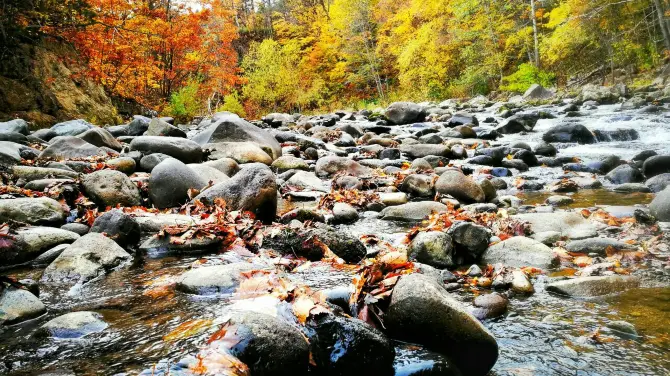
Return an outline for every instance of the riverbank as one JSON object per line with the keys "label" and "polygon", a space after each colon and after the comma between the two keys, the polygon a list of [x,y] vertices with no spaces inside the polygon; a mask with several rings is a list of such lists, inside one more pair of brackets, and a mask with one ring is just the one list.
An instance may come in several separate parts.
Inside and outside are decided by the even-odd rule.
{"label": "riverbank", "polygon": [[556,99],[543,90],[501,103],[484,98],[436,103],[396,103],[380,111],[340,112],[316,116],[271,114],[252,124],[232,114],[218,114],[193,125],[173,125],[170,118],[150,119],[138,116],[127,125],[99,128],[82,121],[65,122],[31,133],[23,121],[0,123],[2,165],[0,265],[14,281],[1,282],[0,372],[19,375],[48,370],[65,374],[339,374],[343,373],[473,375],[564,374],[664,374],[670,371],[667,309],[670,284],[670,251],[665,233],[670,219],[670,136],[664,87],[654,85],[630,94],[623,87],[607,88],[588,86],[575,98]]}

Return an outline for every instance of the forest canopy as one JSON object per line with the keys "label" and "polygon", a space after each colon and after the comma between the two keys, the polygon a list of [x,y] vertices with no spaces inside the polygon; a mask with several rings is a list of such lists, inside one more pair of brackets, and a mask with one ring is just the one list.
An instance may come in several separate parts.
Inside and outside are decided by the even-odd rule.
{"label": "forest canopy", "polygon": [[560,87],[590,79],[606,79],[615,72],[627,76],[662,65],[670,45],[670,4],[664,0],[212,0],[0,0],[0,35],[3,57],[17,46],[50,38],[72,45],[87,66],[87,74],[101,84],[112,97],[132,101],[145,108],[184,118],[224,109],[253,117],[270,112],[289,112],[373,106],[396,100],[437,100],[503,91],[522,92],[533,83]]}

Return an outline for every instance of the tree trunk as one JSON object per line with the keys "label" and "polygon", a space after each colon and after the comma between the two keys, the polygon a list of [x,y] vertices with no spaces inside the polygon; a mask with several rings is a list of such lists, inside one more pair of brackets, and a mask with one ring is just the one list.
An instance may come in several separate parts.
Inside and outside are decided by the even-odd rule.
{"label": "tree trunk", "polygon": [[531,6],[531,15],[533,31],[534,41],[534,63],[537,68],[540,67],[539,48],[538,34],[537,27],[536,13],[535,4],[535,0],[530,0]]}
{"label": "tree trunk", "polygon": [[664,20],[664,10],[663,6],[659,0],[654,0],[654,3],[658,20],[659,26],[661,30],[663,37],[664,45],[666,49],[670,50],[670,33],[668,30],[667,25]]}

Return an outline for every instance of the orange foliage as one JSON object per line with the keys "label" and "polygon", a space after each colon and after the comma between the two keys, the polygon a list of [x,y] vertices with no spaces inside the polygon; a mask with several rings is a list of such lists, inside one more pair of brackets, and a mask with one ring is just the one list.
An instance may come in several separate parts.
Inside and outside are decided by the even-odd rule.
{"label": "orange foliage", "polygon": [[202,0],[200,9],[192,9],[182,3],[166,0],[139,2],[128,0],[87,0],[95,15],[92,21],[85,27],[60,30],[59,34],[72,43],[88,62],[88,74],[103,84],[108,91],[121,97],[131,99],[150,108],[159,108],[172,93],[184,86],[189,78],[196,78],[202,81],[200,88],[202,97],[227,94],[238,81],[237,55],[231,44],[237,37],[237,31],[232,21],[233,13],[225,7],[222,0]]}

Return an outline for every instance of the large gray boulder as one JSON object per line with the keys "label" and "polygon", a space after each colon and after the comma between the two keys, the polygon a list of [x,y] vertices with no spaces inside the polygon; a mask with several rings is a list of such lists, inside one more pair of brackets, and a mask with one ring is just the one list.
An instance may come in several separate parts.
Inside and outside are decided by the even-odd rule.
{"label": "large gray boulder", "polygon": [[621,251],[632,251],[637,250],[637,246],[613,239],[609,238],[590,238],[588,239],[576,240],[568,242],[564,247],[569,251],[575,253],[583,253],[585,254],[596,253],[602,256],[607,256],[608,250]]}
{"label": "large gray boulder", "polygon": [[276,178],[268,166],[258,163],[252,163],[244,166],[235,176],[228,180],[213,186],[198,195],[194,200],[199,200],[204,203],[211,204],[218,198],[223,199],[231,210],[241,210],[253,212],[257,218],[265,222],[271,222],[276,217],[277,201],[277,189]]}
{"label": "large gray boulder", "polygon": [[131,259],[131,255],[126,252],[117,243],[103,235],[98,233],[90,233],[81,237],[66,249],[45,269],[41,279],[42,283],[50,283],[72,285],[80,283],[83,284],[93,279],[104,275],[108,272],[125,262]]}
{"label": "large gray boulder", "polygon": [[617,293],[625,291],[639,286],[640,282],[639,277],[631,276],[614,275],[612,276],[597,276],[573,278],[550,283],[546,287],[547,291],[563,295],[574,297],[592,297]]}
{"label": "large gray boulder", "polygon": [[148,128],[144,133],[145,136],[160,136],[175,137],[186,138],[187,136],[185,132],[178,128],[164,121],[159,118],[153,118],[149,124]]}
{"label": "large gray boulder", "polygon": [[592,144],[597,142],[593,133],[582,124],[570,122],[556,125],[543,134],[543,141],[548,142],[572,143],[587,144]]}
{"label": "large gray boulder", "polygon": [[388,207],[382,210],[380,214],[380,219],[389,220],[411,222],[417,222],[424,219],[433,213],[447,212],[449,208],[445,205],[437,202],[429,201],[422,201],[420,202],[410,202],[405,204]]}
{"label": "large gray boulder", "polygon": [[14,324],[40,316],[46,312],[46,307],[37,297],[30,292],[26,290],[13,287],[5,287],[4,285],[0,287],[0,326]]}
{"label": "large gray boulder", "polygon": [[599,104],[612,104],[618,101],[622,94],[620,88],[614,87],[599,86],[594,84],[588,84],[583,86],[580,94],[577,99],[582,102],[593,101],[597,102]]}
{"label": "large gray boulder", "polygon": [[82,178],[82,184],[86,193],[91,197],[91,199],[100,205],[105,207],[109,206],[114,207],[118,205],[125,206],[137,206],[141,205],[141,198],[139,190],[129,177],[120,171],[112,170],[100,170],[87,175]]}
{"label": "large gray boulder", "polygon": [[74,232],[52,227],[43,227],[37,226],[33,227],[20,228],[16,232],[14,241],[10,243],[12,246],[4,246],[0,247],[0,265],[11,265],[29,261],[34,259],[44,252],[57,245],[66,243],[69,244],[77,240],[80,236]]}
{"label": "large gray boulder", "polygon": [[199,128],[203,129],[191,139],[201,145],[225,142],[251,142],[256,144],[268,154],[273,160],[281,156],[281,146],[271,134],[264,130],[248,122],[236,115],[231,113],[217,113],[211,119],[207,119],[200,123]]}
{"label": "large gray boulder", "polygon": [[275,316],[251,311],[239,311],[232,314],[228,323],[236,335],[240,336],[240,341],[230,347],[229,353],[249,366],[250,375],[280,376],[287,375],[300,375],[305,374],[308,367],[310,356],[309,346],[304,336],[298,328],[281,319],[280,315]]}
{"label": "large gray boulder", "polygon": [[13,133],[17,133],[25,135],[28,135],[29,133],[28,123],[22,119],[15,119],[5,122],[0,122],[0,133],[6,134]]}
{"label": "large gray boulder", "polygon": [[494,264],[501,263],[506,266],[517,267],[529,266],[544,269],[549,269],[558,265],[558,259],[551,248],[535,240],[521,236],[516,236],[503,241],[489,247],[482,256],[481,261],[484,264]]}
{"label": "large gray boulder", "polygon": [[63,159],[84,158],[94,156],[106,156],[108,152],[80,138],[72,136],[61,136],[53,139],[48,147],[42,151],[38,158],[43,159]]}
{"label": "large gray boulder", "polygon": [[21,151],[28,147],[18,143],[7,141],[0,141],[0,167],[7,168],[16,165],[20,163],[22,158]]}
{"label": "large gray boulder", "polygon": [[393,124],[400,125],[413,123],[422,121],[425,116],[424,109],[423,107],[415,103],[409,102],[395,102],[388,106],[384,113],[389,122]]}
{"label": "large gray boulder", "polygon": [[77,137],[95,146],[100,147],[107,147],[116,151],[120,151],[123,145],[111,134],[107,130],[98,127],[94,127],[76,136]]}
{"label": "large gray boulder", "polygon": [[666,188],[657,195],[649,205],[650,213],[658,220],[664,222],[670,222],[670,188]]}
{"label": "large gray boulder", "polygon": [[179,278],[177,282],[176,288],[181,291],[192,294],[199,295],[211,295],[228,294],[233,293],[239,285],[242,278],[242,273],[260,268],[250,263],[241,262],[230,264],[203,267],[192,269],[182,274]]}
{"label": "large gray boulder", "polygon": [[78,119],[76,120],[72,120],[59,123],[56,124],[51,127],[51,130],[55,132],[57,136],[75,136],[84,132],[94,127],[93,125],[82,119]]}
{"label": "large gray boulder", "polygon": [[0,217],[3,220],[12,220],[34,225],[60,225],[64,223],[67,216],[65,208],[56,200],[46,197],[30,198],[0,199]]}
{"label": "large gray boulder", "polygon": [[541,84],[532,84],[526,91],[523,95],[524,100],[544,100],[549,99],[554,96],[553,92],[544,88]]}
{"label": "large gray boulder", "polygon": [[449,356],[464,375],[485,376],[496,362],[498,355],[498,345],[491,333],[438,283],[435,279],[423,274],[415,273],[401,277],[393,291],[390,304],[383,320],[392,338],[423,345],[433,350]]}
{"label": "large gray boulder", "polygon": [[185,163],[200,163],[203,158],[203,151],[201,146],[197,143],[191,140],[177,137],[145,136],[134,137],[130,144],[130,149],[139,151],[145,154],[160,153],[169,155]]}
{"label": "large gray boulder", "polygon": [[172,207],[177,207],[189,201],[188,189],[199,190],[206,186],[208,182],[197,174],[196,172],[183,163],[173,158],[168,158],[157,165],[152,171],[149,181],[149,196],[154,206],[161,209]]}
{"label": "large gray boulder", "polygon": [[144,134],[148,128],[151,121],[151,119],[147,117],[139,115],[135,115],[132,120],[127,126],[127,134],[130,136],[140,136]]}
{"label": "large gray boulder", "polygon": [[455,170],[446,170],[440,177],[435,184],[435,189],[437,193],[450,195],[462,202],[469,203],[483,202],[485,199],[485,194],[480,185],[475,182],[472,178],[464,175],[461,171]]}

